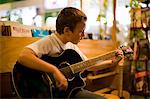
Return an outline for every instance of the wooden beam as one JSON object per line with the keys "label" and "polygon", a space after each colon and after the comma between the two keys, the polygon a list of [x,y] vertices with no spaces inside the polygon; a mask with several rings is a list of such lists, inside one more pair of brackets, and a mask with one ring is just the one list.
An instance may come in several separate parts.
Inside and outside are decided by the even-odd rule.
{"label": "wooden beam", "polygon": [[113,20],[112,33],[112,41],[113,41],[116,48],[118,47],[117,43],[116,32],[116,0],[113,0]]}

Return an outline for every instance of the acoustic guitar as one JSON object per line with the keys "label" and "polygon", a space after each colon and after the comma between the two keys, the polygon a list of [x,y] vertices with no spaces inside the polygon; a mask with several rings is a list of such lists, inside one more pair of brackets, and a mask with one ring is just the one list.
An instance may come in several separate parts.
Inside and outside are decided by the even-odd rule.
{"label": "acoustic guitar", "polygon": [[17,93],[19,97],[28,98],[42,98],[40,97],[47,98],[68,98],[75,94],[76,92],[85,86],[85,84],[84,80],[83,80],[80,72],[93,65],[98,62],[103,62],[103,61],[111,58],[112,57],[116,56],[116,50],[114,51],[112,51],[103,55],[98,56],[89,60],[83,61],[82,60],[80,56],[76,51],[71,49],[68,49],[64,51],[57,57],[52,57],[45,55],[42,56],[41,59],[58,67],[60,71],[64,74],[68,81],[68,87],[66,91],[62,91],[57,88],[55,79],[53,75],[53,74],[35,70],[28,68],[25,66],[24,66],[18,62],[17,61],[15,65],[12,74],[13,82],[15,87],[16,93]]}

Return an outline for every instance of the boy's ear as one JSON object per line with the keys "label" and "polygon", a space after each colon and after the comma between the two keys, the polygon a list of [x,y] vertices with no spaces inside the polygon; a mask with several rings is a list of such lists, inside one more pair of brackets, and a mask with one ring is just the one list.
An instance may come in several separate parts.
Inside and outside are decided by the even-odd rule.
{"label": "boy's ear", "polygon": [[70,33],[71,31],[69,27],[64,27],[64,33]]}

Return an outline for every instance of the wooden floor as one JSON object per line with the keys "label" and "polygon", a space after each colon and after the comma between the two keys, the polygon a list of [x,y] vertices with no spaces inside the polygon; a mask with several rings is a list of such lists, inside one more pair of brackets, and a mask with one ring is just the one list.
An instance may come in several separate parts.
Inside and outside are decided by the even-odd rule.
{"label": "wooden floor", "polygon": [[[21,50],[27,45],[39,39],[39,38],[22,37],[6,37],[2,36],[4,37],[0,37],[0,73],[7,72],[8,72],[12,71],[13,66],[15,63]],[[88,58],[91,58],[101,54],[103,54],[107,52],[111,51],[115,49],[114,44],[112,41],[100,40],[95,40],[83,39],[85,40],[81,40],[78,45],[81,50]]]}

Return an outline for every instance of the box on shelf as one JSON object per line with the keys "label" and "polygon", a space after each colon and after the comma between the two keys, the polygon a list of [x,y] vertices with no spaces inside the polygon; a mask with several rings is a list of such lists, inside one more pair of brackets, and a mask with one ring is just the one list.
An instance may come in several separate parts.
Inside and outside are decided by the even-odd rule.
{"label": "box on shelf", "polygon": [[31,29],[27,26],[20,24],[16,22],[7,21],[3,21],[2,25],[1,28],[2,26],[1,32],[2,36],[6,36],[19,37],[32,37]]}

